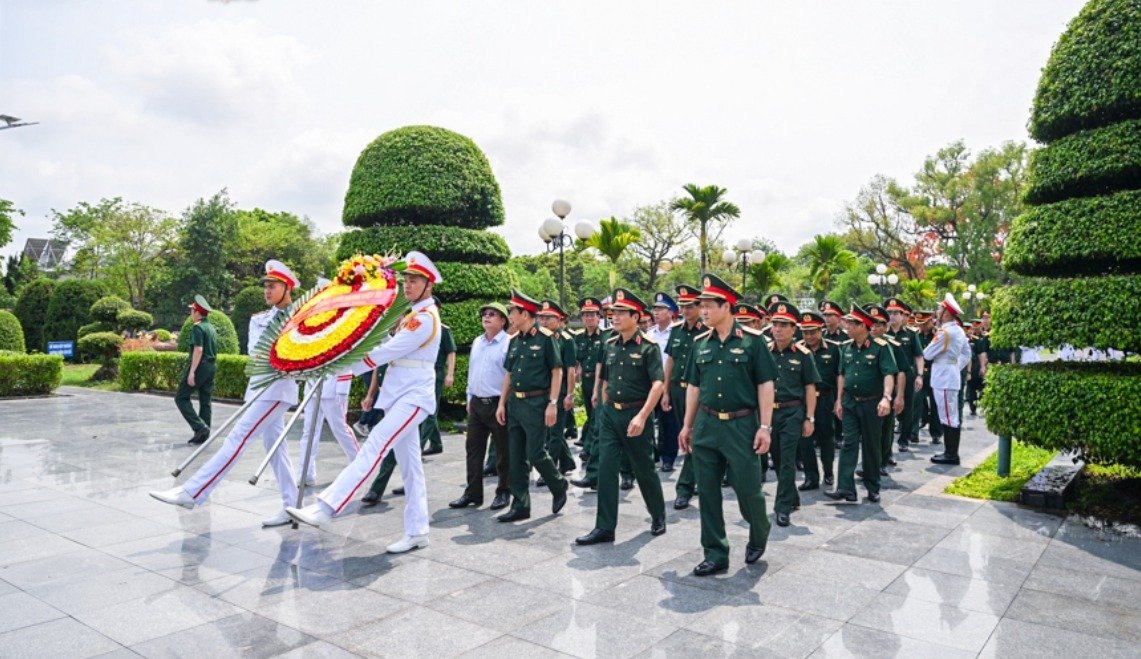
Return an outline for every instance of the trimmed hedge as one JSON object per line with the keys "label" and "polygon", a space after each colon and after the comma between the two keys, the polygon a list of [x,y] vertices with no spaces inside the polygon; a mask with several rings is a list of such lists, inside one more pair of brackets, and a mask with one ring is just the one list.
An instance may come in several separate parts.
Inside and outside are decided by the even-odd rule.
{"label": "trimmed hedge", "polygon": [[77,340],[89,334],[100,332],[110,332],[114,331],[114,327],[105,323],[98,321],[81,326],[77,331]]}
{"label": "trimmed hedge", "polygon": [[44,329],[47,316],[47,312],[55,286],[55,281],[44,278],[39,278],[31,282],[22,290],[17,302],[14,312],[20,322],[24,334],[26,349],[30,351],[37,351],[42,352],[46,350],[46,342],[44,336]]}
{"label": "trimmed hedge", "polygon": [[1029,172],[1029,185],[1024,200],[1030,204],[1042,204],[1073,197],[1086,197],[1131,189],[1141,188],[1141,120],[1132,120],[1101,128],[1081,132],[1062,138],[1047,146],[1032,153]]}
{"label": "trimmed hedge", "polygon": [[483,153],[473,141],[462,135],[442,128],[429,126],[408,126],[382,134],[362,151],[354,167],[346,194],[342,220],[346,226],[442,224],[478,229],[504,224],[504,212],[499,186]]}
{"label": "trimmed hedge", "polygon": [[457,352],[453,386],[445,388],[443,398],[446,402],[456,405],[466,406],[466,398],[467,378],[469,367],[470,356],[468,352],[470,345],[464,347],[462,353]]}
{"label": "trimmed hedge", "polygon": [[77,339],[78,328],[93,321],[90,311],[95,302],[105,295],[106,289],[102,281],[94,280],[66,280],[58,283],[53,292],[48,307],[44,330],[44,341],[73,341]]}
{"label": "trimmed hedge", "polygon": [[1002,265],[1007,270],[1026,276],[1074,275],[1103,274],[1117,272],[1136,272],[1141,270],[1141,200],[1141,190],[1131,190],[1106,196],[1073,199],[1031,208],[1014,220],[1006,243]]}
{"label": "trimmed hedge", "polygon": [[51,393],[59,386],[62,378],[63,358],[58,355],[24,355],[0,353],[0,397],[13,396],[41,395]]}
{"label": "trimmed hedge", "polygon": [[452,226],[423,225],[419,226],[376,226],[342,234],[336,258],[345,260],[357,253],[372,254],[403,254],[413,249],[426,253],[434,262],[447,261],[464,261],[474,263],[503,264],[510,259],[510,250],[505,240],[497,234],[485,231]]}
{"label": "trimmed hedge", "polygon": [[160,328],[155,330],[155,338],[159,341],[163,342],[170,341],[172,337],[171,332],[165,329]]}
{"label": "trimmed hedge", "polygon": [[0,310],[0,351],[10,351],[20,353],[25,352],[25,345],[24,334],[17,317],[11,312],[4,310]]}
{"label": "trimmed hedge", "polygon": [[508,300],[510,296],[514,280],[510,269],[503,265],[494,265],[453,262],[435,262],[444,281],[432,290],[444,302],[452,302],[475,298]]}
{"label": "trimmed hedge", "polygon": [[[189,354],[181,352],[130,352],[122,355],[119,361],[119,387],[124,391],[156,390],[165,391],[176,391],[182,375],[189,362]],[[245,368],[248,358],[241,355],[220,354],[217,358],[214,391],[215,397],[239,399],[243,397],[248,383]]]}
{"label": "trimmed hedge", "polygon": [[132,305],[125,300],[116,296],[106,296],[101,298],[92,304],[90,310],[90,316],[95,321],[114,326],[117,321],[119,313],[132,309]]}
{"label": "trimmed hedge", "polygon": [[988,429],[997,435],[1008,436],[1046,448],[1062,451],[1080,449],[1091,462],[1124,464],[1141,468],[1141,363],[1094,363],[1050,362],[1022,366],[996,365],[989,368],[982,400]]}
{"label": "trimmed hedge", "polygon": [[111,363],[119,355],[123,342],[122,336],[114,332],[95,332],[83,336],[77,343],[77,349],[82,353],[99,357],[104,364]]}
{"label": "trimmed hedge", "polygon": [[994,347],[1043,346],[1052,348],[1065,344],[1102,349],[1113,348],[1133,352],[1141,350],[1141,274],[1084,278],[1034,280],[1022,285],[1010,286],[997,291],[992,302],[993,326],[989,339]]}
{"label": "trimmed hedge", "polygon": [[154,321],[152,314],[142,311],[134,309],[126,309],[118,313],[116,321],[118,327],[125,330],[136,331],[149,329],[153,325]]}
{"label": "trimmed hedge", "polygon": [[240,354],[248,353],[247,343],[250,317],[266,308],[263,289],[259,286],[251,286],[242,289],[234,299],[234,304],[232,314],[232,321],[238,337]]}
{"label": "trimmed hedge", "polygon": [[441,309],[441,321],[450,327],[459,350],[467,352],[473,340],[483,332],[483,328],[479,315],[479,307],[487,303],[489,299],[471,299],[462,301],[444,304]]}
{"label": "trimmed hedge", "polygon": [[1040,79],[1031,113],[1029,132],[1038,141],[1046,143],[1077,131],[1106,125],[1117,121],[1141,118],[1141,4],[1136,0],[1093,0],[1085,6],[1056,43]]}
{"label": "trimmed hedge", "polygon": [[[238,338],[233,324],[227,316],[221,312],[215,310],[208,313],[208,321],[214,326],[217,337],[217,355],[229,354],[234,355],[239,354],[238,347]],[[190,349],[190,336],[193,322],[188,315],[181,328],[177,344],[177,351],[187,353]]]}

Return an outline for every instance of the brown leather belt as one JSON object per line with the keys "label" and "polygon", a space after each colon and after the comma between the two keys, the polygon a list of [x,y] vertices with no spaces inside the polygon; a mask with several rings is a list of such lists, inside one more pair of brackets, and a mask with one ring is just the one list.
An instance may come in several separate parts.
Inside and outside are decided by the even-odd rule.
{"label": "brown leather belt", "polygon": [[543,395],[548,394],[550,390],[542,389],[535,389],[537,390],[523,391],[513,391],[512,393],[515,398],[520,399],[531,398]]}
{"label": "brown leather belt", "polygon": [[684,389],[688,387],[688,383],[684,381],[682,381],[678,383],[679,387]]}
{"label": "brown leather belt", "polygon": [[774,409],[787,409],[800,407],[804,406],[804,401],[801,399],[790,399],[792,400],[780,401],[774,401]]}
{"label": "brown leather belt", "polygon": [[719,411],[705,405],[700,405],[701,409],[708,414],[717,418],[722,421],[745,417],[755,412],[755,408],[749,408],[733,411]]}
{"label": "brown leather belt", "polygon": [[615,409],[620,411],[638,408],[639,409],[643,407],[646,401],[645,399],[639,401],[619,402],[608,402]]}
{"label": "brown leather belt", "polygon": [[492,405],[496,405],[500,399],[500,396],[487,397],[483,397],[473,396],[472,400],[481,404],[489,406]]}

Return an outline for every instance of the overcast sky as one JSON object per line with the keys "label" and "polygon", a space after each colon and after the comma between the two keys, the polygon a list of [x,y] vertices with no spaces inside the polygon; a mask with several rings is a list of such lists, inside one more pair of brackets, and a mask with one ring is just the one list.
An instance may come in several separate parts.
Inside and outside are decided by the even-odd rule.
{"label": "overcast sky", "polygon": [[628,214],[633,207],[676,196],[685,182],[722,185],[743,213],[726,237],[765,236],[790,252],[814,234],[833,230],[836,213],[876,173],[909,180],[926,155],[961,137],[974,152],[1007,140],[1025,140],[1030,101],[1051,46],[1083,3],[1079,0],[692,2],[382,1],[198,0],[0,0],[0,113],[41,122],[38,126],[0,131],[0,194],[27,212],[5,254],[21,250],[26,238],[48,236],[50,211],[114,195],[179,213],[193,201],[227,187],[238,205],[305,214],[325,233],[340,230],[341,207],[351,169],[360,150],[381,132],[409,124],[441,125],[469,136],[485,151],[501,186],[508,219],[500,231],[515,253],[536,253],[543,247],[535,231],[557,196],[572,201],[571,221]]}

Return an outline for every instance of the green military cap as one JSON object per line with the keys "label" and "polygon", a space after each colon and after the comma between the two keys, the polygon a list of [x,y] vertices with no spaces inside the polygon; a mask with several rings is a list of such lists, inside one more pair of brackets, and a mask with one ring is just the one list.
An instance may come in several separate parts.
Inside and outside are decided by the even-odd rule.
{"label": "green military cap", "polygon": [[874,323],[875,322],[889,323],[889,315],[886,309],[881,305],[873,303],[866,306],[865,308],[867,315],[871,317]]}
{"label": "green military cap", "polygon": [[203,296],[196,294],[192,303],[190,303],[189,307],[196,310],[200,315],[205,316],[214,309],[212,308]]}
{"label": "green military cap", "polygon": [[736,320],[764,320],[767,314],[762,310],[752,305],[744,303],[736,303],[733,308],[733,313]]}
{"label": "green military cap", "polygon": [[482,315],[484,311],[490,309],[499,313],[506,319],[508,315],[506,306],[499,302],[490,302],[483,305],[479,308],[479,313]]}
{"label": "green military cap", "polygon": [[800,321],[800,310],[794,305],[786,300],[784,301],[778,301],[769,305],[767,309],[772,321],[783,321],[796,324]]}
{"label": "green military cap", "polygon": [[908,314],[912,313],[912,308],[907,304],[897,297],[891,297],[884,301],[884,306],[889,313],[893,311],[899,311]]}
{"label": "green military cap", "polygon": [[820,302],[819,309],[823,315],[834,314],[838,316],[844,316],[843,308],[837,303],[833,301],[825,299]]}
{"label": "green military cap", "polygon": [[611,308],[616,309],[624,309],[633,311],[641,316],[646,314],[646,305],[637,295],[625,288],[618,288],[613,291]]}
{"label": "green military cap", "polygon": [[824,326],[825,322],[823,315],[815,311],[802,311],[800,315],[800,327],[803,329],[807,329],[820,328]]}
{"label": "green military cap", "polygon": [[703,279],[703,288],[701,293],[699,294],[698,299],[722,300],[727,302],[731,305],[735,305],[741,297],[739,293],[718,276],[711,274],[707,274]]}
{"label": "green military cap", "polygon": [[578,302],[580,313],[587,312],[591,312],[600,313],[602,309],[602,304],[601,300],[595,297],[588,297],[590,296],[581,298]]}
{"label": "green military cap", "polygon": [[701,291],[696,287],[684,284],[675,286],[675,291],[677,295],[676,299],[679,306],[687,306],[696,303]]}
{"label": "green military cap", "polygon": [[560,319],[564,319],[568,316],[559,305],[555,301],[548,299],[542,300],[540,308],[537,315],[543,315],[554,316]]}
{"label": "green military cap", "polygon": [[788,302],[788,298],[781,294],[777,293],[773,293],[766,296],[764,304],[765,308],[771,308],[775,304],[779,302]]}

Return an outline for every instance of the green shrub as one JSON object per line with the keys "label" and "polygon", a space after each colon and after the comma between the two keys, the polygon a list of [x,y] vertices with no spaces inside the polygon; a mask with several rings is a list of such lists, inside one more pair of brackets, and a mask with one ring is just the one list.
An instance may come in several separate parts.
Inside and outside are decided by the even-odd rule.
{"label": "green shrub", "polygon": [[343,210],[343,221],[346,226],[441,224],[479,229],[503,224],[504,214],[499,186],[483,153],[469,138],[442,128],[427,126],[408,126],[382,134],[362,151],[352,172]]}
{"label": "green shrub", "polygon": [[143,311],[132,309],[128,309],[119,312],[117,319],[117,326],[122,329],[134,332],[148,329],[154,324],[153,316],[149,313]]}
{"label": "green shrub", "polygon": [[18,299],[15,295],[10,294],[6,290],[0,289],[0,309],[10,311],[14,310]]}
{"label": "green shrub", "polygon": [[77,346],[78,350],[86,354],[99,357],[104,365],[110,363],[119,356],[123,340],[121,336],[114,332],[95,332],[84,336],[79,340]]}
{"label": "green shrub", "polygon": [[92,304],[90,308],[90,315],[93,320],[104,323],[109,326],[116,327],[117,319],[120,312],[126,311],[132,309],[132,305],[128,302],[116,296],[107,296],[101,298]]}
{"label": "green shrub", "polygon": [[98,332],[113,332],[115,327],[102,322],[97,321],[81,326],[77,331],[77,340],[87,335]]}
{"label": "green shrub", "polygon": [[[217,351],[218,355],[227,354],[239,354],[237,334],[233,324],[227,316],[221,312],[215,310],[208,313],[208,321],[214,326],[217,337]],[[193,320],[188,316],[182,326],[177,343],[177,351],[188,353],[190,348],[189,344]]]}
{"label": "green shrub", "polygon": [[1062,451],[1077,449],[1083,452],[1090,462],[1123,464],[1135,467],[1141,466],[1141,375],[1141,364],[1049,362],[1022,366],[996,365],[988,369],[982,404],[987,411],[987,426],[992,433],[1012,437],[1046,448]]}
{"label": "green shrub", "polygon": [[1007,270],[1026,276],[1069,276],[1139,271],[1141,265],[1141,190],[1131,190],[1105,196],[1071,199],[1055,203],[1032,207],[1014,220],[1004,251],[1003,265]]}
{"label": "green shrub", "polygon": [[451,302],[474,298],[506,300],[510,298],[513,281],[512,272],[504,265],[490,265],[474,263],[442,262],[436,264],[443,279],[442,283],[432,290],[444,302]]}
{"label": "green shrub", "polygon": [[468,352],[471,346],[465,346],[462,352],[457,352],[455,369],[453,383],[451,387],[445,388],[443,399],[452,404],[466,406],[466,397],[467,379],[469,366],[470,356]]}
{"label": "green shrub", "polygon": [[1093,128],[1124,120],[1141,118],[1141,5],[1135,0],[1093,0],[1085,6],[1056,43],[1041,76],[1032,108],[1029,129],[1035,140],[1046,143],[1079,130]]}
{"label": "green shrub", "polygon": [[155,336],[157,341],[166,342],[171,340],[172,336],[171,332],[165,329],[160,328],[155,330]]}
{"label": "green shrub", "polygon": [[58,387],[62,379],[63,359],[60,355],[21,355],[0,353],[0,397],[13,396],[41,395],[50,393]]}
{"label": "green shrub", "polygon": [[1047,146],[1032,153],[1030,163],[1029,186],[1025,195],[1025,202],[1032,204],[1048,203],[1070,197],[1085,197],[1110,193],[1122,190],[1141,188],[1141,120],[1132,120],[1073,134],[1060,139]]}
{"label": "green shrub", "polygon": [[234,299],[234,303],[232,315],[232,321],[238,337],[240,353],[244,354],[248,353],[247,343],[250,317],[255,314],[265,310],[266,306],[262,287],[252,286],[242,289]]}
{"label": "green shrub", "polygon": [[1056,347],[1065,344],[1103,349],[1112,348],[1134,352],[1141,350],[1141,274],[1084,278],[1032,280],[1024,284],[999,289],[993,298],[991,344],[1002,349],[1023,346]]}
{"label": "green shrub", "polygon": [[[122,356],[119,363],[119,386],[122,391],[156,390],[163,391],[174,391],[178,388],[182,374],[189,362],[189,355],[185,353],[151,352],[129,352]],[[215,377],[214,396],[221,398],[243,398],[248,381],[244,371],[248,358],[240,355],[219,355],[216,364],[217,368]]]}
{"label": "green shrub", "polygon": [[414,249],[425,253],[435,261],[463,261],[474,263],[503,264],[510,258],[510,250],[502,236],[487,231],[451,226],[423,225],[419,226],[397,226],[375,226],[342,234],[337,256],[340,260],[348,259],[356,253],[373,254],[402,254]]}
{"label": "green shrub", "polygon": [[19,320],[23,331],[27,350],[42,352],[46,350],[46,342],[44,332],[48,309],[55,286],[55,282],[49,279],[41,278],[32,281],[24,287],[19,296],[15,309],[15,314]]}
{"label": "green shrub", "polygon": [[93,280],[66,280],[58,283],[53,291],[48,308],[44,331],[45,341],[76,341],[78,328],[93,321],[90,311],[93,304],[105,295],[105,286],[102,282]]}
{"label": "green shrub", "polygon": [[0,310],[0,350],[22,353],[25,351],[25,345],[24,334],[17,317],[9,311],[4,310]]}
{"label": "green shrub", "polygon": [[441,311],[442,322],[451,328],[457,346],[462,350],[466,350],[477,336],[483,333],[483,329],[479,315],[479,308],[489,300],[476,299],[443,304]]}

